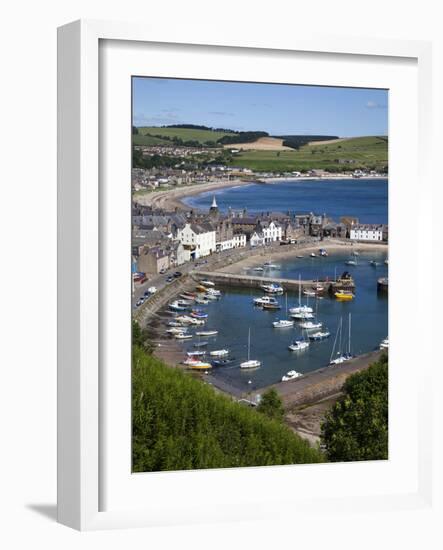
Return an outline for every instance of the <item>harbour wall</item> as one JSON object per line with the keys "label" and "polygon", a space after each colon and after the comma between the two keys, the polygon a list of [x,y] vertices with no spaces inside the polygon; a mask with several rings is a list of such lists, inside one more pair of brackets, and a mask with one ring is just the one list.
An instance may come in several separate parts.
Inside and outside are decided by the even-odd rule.
{"label": "harbour wall", "polygon": [[[335,395],[341,391],[344,383],[349,376],[355,373],[367,369],[372,363],[377,362],[384,351],[377,350],[372,352],[366,353],[339,365],[328,366],[309,373],[299,378],[286,382],[282,382],[269,386],[276,389],[282,399],[285,409],[288,410],[302,405],[314,403],[331,396]],[[263,390],[255,392],[255,395],[261,394]]]}

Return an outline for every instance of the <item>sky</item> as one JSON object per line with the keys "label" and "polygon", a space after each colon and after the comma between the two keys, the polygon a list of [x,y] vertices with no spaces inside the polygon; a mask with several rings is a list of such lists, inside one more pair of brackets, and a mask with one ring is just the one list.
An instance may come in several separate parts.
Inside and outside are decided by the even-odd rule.
{"label": "sky", "polygon": [[244,131],[267,131],[270,135],[307,134],[336,135],[340,137],[346,137],[388,134],[388,90],[329,87],[278,84],[248,83],[214,81],[133,77],[133,125],[138,126],[157,126],[177,124],[195,124]]}

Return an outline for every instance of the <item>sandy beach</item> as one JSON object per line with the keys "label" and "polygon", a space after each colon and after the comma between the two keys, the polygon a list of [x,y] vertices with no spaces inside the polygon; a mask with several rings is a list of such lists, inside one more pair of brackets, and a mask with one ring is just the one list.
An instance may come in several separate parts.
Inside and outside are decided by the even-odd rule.
{"label": "sandy beach", "polygon": [[161,191],[154,191],[144,194],[136,195],[134,198],[138,203],[146,206],[150,206],[155,209],[172,210],[189,210],[189,207],[181,201],[182,198],[224,188],[236,187],[256,183],[256,181],[246,180],[221,180],[221,181],[187,186]]}
{"label": "sandy beach", "polygon": [[293,258],[299,255],[306,256],[312,252],[317,252],[321,248],[326,250],[330,254],[341,253],[346,252],[351,253],[351,251],[361,252],[366,251],[377,251],[388,252],[388,245],[379,243],[356,243],[348,242],[336,239],[331,239],[296,246],[288,245],[278,247],[274,247],[270,250],[262,247],[257,247],[257,253],[250,256],[233,264],[228,265],[218,271],[240,274],[249,268],[254,267],[263,263],[264,257],[268,262],[271,256],[273,261],[281,259]]}

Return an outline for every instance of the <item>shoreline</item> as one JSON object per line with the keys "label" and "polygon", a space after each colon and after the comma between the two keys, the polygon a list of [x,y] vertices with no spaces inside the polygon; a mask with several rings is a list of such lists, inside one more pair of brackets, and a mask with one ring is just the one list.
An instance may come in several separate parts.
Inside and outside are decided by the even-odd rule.
{"label": "shoreline", "polygon": [[349,243],[332,239],[329,241],[320,241],[313,243],[306,243],[306,245],[285,245],[271,251],[264,248],[264,250],[257,250],[257,254],[252,255],[237,262],[226,266],[216,271],[224,273],[241,274],[247,269],[254,267],[265,257],[272,257],[273,260],[291,259],[302,253],[309,253],[317,251],[322,248],[332,255],[342,252],[349,251],[365,252],[366,251],[388,252],[388,244],[372,243]]}
{"label": "shoreline", "polygon": [[191,185],[180,188],[174,188],[162,191],[151,191],[144,194],[133,197],[133,200],[145,206],[149,206],[153,208],[169,210],[188,210],[192,208],[181,200],[188,197],[223,189],[256,184],[264,185],[285,182],[337,180],[337,179],[356,180],[362,179],[367,180],[373,180],[388,179],[388,176],[366,176],[358,179],[348,175],[331,174],[323,177],[316,176],[284,177],[257,178],[253,180],[222,180],[215,182]]}

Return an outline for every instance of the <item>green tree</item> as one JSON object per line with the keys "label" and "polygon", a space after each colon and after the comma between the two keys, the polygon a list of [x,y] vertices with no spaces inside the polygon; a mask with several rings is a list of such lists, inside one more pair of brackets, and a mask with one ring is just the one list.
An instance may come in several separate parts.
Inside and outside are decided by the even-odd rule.
{"label": "green tree", "polygon": [[325,447],[327,456],[330,461],[380,460],[388,458],[388,361],[387,356],[383,355],[380,360],[364,371],[350,376],[343,387],[343,396],[328,412],[322,425],[322,442]]}
{"label": "green tree", "polygon": [[153,349],[153,346],[150,340],[150,335],[148,329],[142,329],[137,321],[133,319],[132,324],[132,342],[133,346],[137,346],[141,348],[146,352],[151,353]]}
{"label": "green tree", "polygon": [[258,406],[257,411],[265,415],[270,418],[275,420],[282,421],[284,417],[284,409],[282,401],[277,392],[273,387],[264,393]]}

